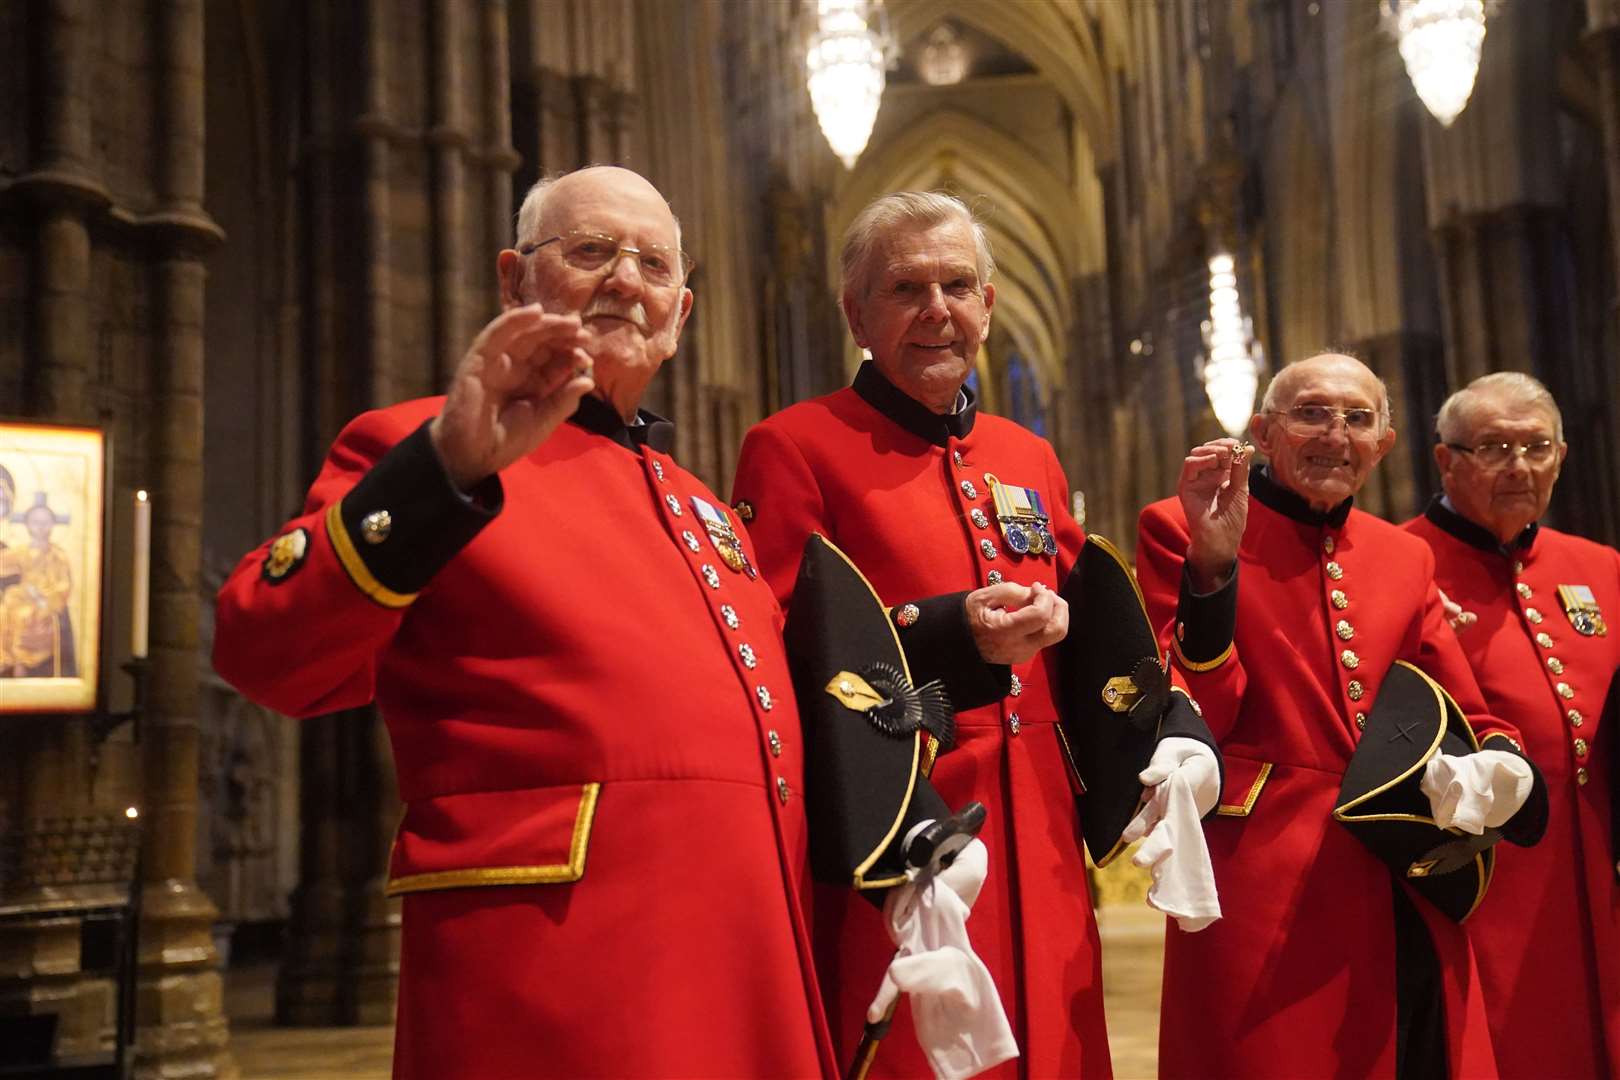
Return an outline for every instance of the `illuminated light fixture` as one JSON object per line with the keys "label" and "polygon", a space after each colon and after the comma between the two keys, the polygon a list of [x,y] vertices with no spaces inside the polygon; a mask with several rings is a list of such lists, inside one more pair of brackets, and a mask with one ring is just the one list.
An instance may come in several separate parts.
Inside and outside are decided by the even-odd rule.
{"label": "illuminated light fixture", "polygon": [[806,59],[809,91],[818,123],[831,148],[852,169],[869,138],[881,100],[892,46],[888,35],[871,27],[870,16],[883,17],[882,0],[818,0],[817,28],[810,38]]}
{"label": "illuminated light fixture", "polygon": [[960,35],[949,22],[941,22],[928,34],[918,62],[919,73],[926,83],[936,86],[955,85],[965,79],[969,66],[969,55]]}
{"label": "illuminated light fixture", "polygon": [[1233,257],[1225,252],[1210,256],[1210,318],[1201,324],[1206,350],[1201,372],[1205,387],[1217,419],[1225,431],[1234,437],[1241,437],[1251,416],[1264,362],[1264,348],[1253,338],[1252,319],[1242,313]]}
{"label": "illuminated light fixture", "polygon": [[1384,15],[1386,27],[1394,34],[1408,74],[1420,99],[1442,126],[1448,127],[1466,107],[1476,80],[1488,15],[1494,11],[1498,0],[1385,0]]}

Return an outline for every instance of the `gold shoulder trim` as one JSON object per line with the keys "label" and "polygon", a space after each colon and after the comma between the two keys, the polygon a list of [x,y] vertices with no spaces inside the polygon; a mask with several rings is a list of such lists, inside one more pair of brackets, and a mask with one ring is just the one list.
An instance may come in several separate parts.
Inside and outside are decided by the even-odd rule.
{"label": "gold shoulder trim", "polygon": [[410,605],[418,597],[417,593],[405,594],[395,592],[380,583],[371,572],[358,552],[342,521],[340,502],[331,505],[325,516],[326,531],[340,563],[357,588],[373,600],[386,607],[399,608]]}
{"label": "gold shoulder trim", "polygon": [[1252,785],[1241,803],[1221,804],[1217,807],[1217,814],[1221,816],[1240,817],[1249,816],[1261,790],[1267,781],[1274,764],[1268,762],[1262,764]]}
{"label": "gold shoulder trim", "polygon": [[415,892],[482,886],[571,883],[583,877],[600,786],[599,782],[583,784],[581,799],[576,814],[567,862],[547,865],[468,868],[410,875],[389,879],[385,894],[392,896]]}

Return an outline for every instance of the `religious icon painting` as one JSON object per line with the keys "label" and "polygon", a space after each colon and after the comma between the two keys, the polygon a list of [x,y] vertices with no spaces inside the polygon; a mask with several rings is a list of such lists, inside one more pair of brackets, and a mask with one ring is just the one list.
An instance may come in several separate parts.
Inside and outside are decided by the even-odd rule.
{"label": "religious icon painting", "polygon": [[0,420],[0,713],[93,712],[99,685],[107,448],[105,434],[99,428]]}

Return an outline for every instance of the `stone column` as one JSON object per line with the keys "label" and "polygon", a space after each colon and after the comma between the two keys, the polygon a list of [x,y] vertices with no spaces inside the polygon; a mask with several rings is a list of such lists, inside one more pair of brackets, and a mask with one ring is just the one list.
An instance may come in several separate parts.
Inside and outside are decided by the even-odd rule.
{"label": "stone column", "polygon": [[204,168],[204,24],[202,0],[174,0],[159,7],[155,54],[158,206],[148,221],[157,249],[151,382],[153,427],[150,463],[154,492],[150,705],[144,732],[143,758],[147,802],[140,933],[136,1071],[142,1077],[235,1076],[222,1002],[223,987],[211,930],[218,911],[195,883],[198,792],[199,682],[197,673],[202,506],[204,252],[224,238],[202,207]]}

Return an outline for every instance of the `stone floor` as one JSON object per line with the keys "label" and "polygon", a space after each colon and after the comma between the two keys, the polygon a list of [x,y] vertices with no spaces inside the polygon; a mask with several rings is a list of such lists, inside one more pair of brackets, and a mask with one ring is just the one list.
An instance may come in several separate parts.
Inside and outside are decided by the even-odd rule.
{"label": "stone floor", "polygon": [[[274,967],[261,965],[231,970],[227,982],[227,1001],[232,1033],[232,1048],[245,1080],[388,1080],[392,1052],[392,1027],[328,1028],[279,1028],[272,1025]],[[1155,1075],[1163,917],[1142,906],[1109,906],[1103,908],[1098,917],[1104,944],[1104,980],[1110,1040],[1117,1080],[1147,1080]]]}

